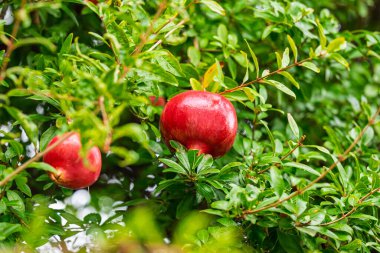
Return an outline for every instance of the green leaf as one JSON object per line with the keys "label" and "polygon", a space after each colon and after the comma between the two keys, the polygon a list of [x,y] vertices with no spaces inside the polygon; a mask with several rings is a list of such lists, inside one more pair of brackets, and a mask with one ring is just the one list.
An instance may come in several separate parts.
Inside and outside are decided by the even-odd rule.
{"label": "green leaf", "polygon": [[60,213],[60,217],[61,216],[65,219],[66,219],[69,224],[73,224],[77,225],[81,227],[83,224],[83,222],[75,216],[73,214],[65,212],[61,212],[63,213]]}
{"label": "green leaf", "polygon": [[296,45],[293,39],[288,35],[287,36],[288,41],[293,53],[294,57],[294,62],[297,62],[298,52]]}
{"label": "green leaf", "polygon": [[245,83],[249,78],[249,63],[247,55],[244,51],[240,51],[240,52],[243,56],[245,61],[246,67],[246,71],[242,81],[242,83]]}
{"label": "green leaf", "polygon": [[276,196],[268,198],[267,198],[262,201],[258,204],[256,208],[258,209],[265,206],[269,205],[275,202],[280,198]]}
{"label": "green leaf", "polygon": [[25,131],[25,132],[34,145],[37,146],[38,136],[38,129],[35,123],[26,115],[19,110],[13,107],[6,107],[7,112],[16,120],[18,121]]}
{"label": "green leaf", "polygon": [[197,238],[203,242],[201,243],[207,243],[209,239],[210,236],[209,232],[205,229],[203,229],[197,232]]}
{"label": "green leaf", "polygon": [[143,83],[151,81],[155,81],[170,84],[168,85],[178,86],[178,80],[171,74],[167,72],[162,70],[162,68],[157,65],[156,66],[147,64],[145,65],[150,65],[143,68],[131,68],[127,75],[130,78],[136,78],[136,82],[139,83]]}
{"label": "green leaf", "polygon": [[281,172],[277,167],[273,166],[270,169],[270,183],[275,192],[278,197],[282,197],[281,196],[285,189],[285,185],[284,180],[282,176]]}
{"label": "green leaf", "polygon": [[[201,175],[209,173],[216,173],[212,171],[210,171],[213,163],[213,159],[211,155],[204,155],[202,159],[197,167],[197,170],[196,170],[199,175]],[[216,171],[219,172],[219,170]]]}
{"label": "green leaf", "polygon": [[6,93],[8,94],[5,94],[9,97],[17,97],[30,96],[32,95],[31,92],[25,89],[13,89]]}
{"label": "green leaf", "polygon": [[171,160],[162,158],[159,160],[171,168],[167,169],[166,169],[162,172],[173,172],[181,174],[187,175],[189,172],[180,165],[177,163]]}
{"label": "green leaf", "polygon": [[277,233],[280,244],[281,245],[283,250],[288,253],[303,253],[302,247],[300,246],[300,242],[302,241],[297,234],[292,234],[283,232],[280,230],[279,229]]}
{"label": "green leaf", "polygon": [[228,201],[222,200],[218,200],[220,201],[216,201],[211,204],[211,207],[215,209],[224,210],[229,210],[230,206]]}
{"label": "green leaf", "polygon": [[286,94],[292,96],[295,100],[296,96],[293,91],[292,91],[287,87],[283,84],[277,81],[273,80],[262,80],[261,82],[268,84],[275,87],[279,90],[285,93]]}
{"label": "green leaf", "polygon": [[203,90],[203,88],[201,84],[197,79],[191,78],[190,79],[190,84],[192,89],[195,90]]}
{"label": "green leaf", "polygon": [[16,184],[19,190],[25,194],[29,197],[33,196],[30,188],[27,184],[27,178],[23,176],[17,176],[15,179]]}
{"label": "green leaf", "polygon": [[7,206],[10,206],[17,211],[22,214],[25,212],[25,205],[22,199],[15,191],[9,190],[7,192],[7,198],[8,200],[13,202],[13,204],[11,206],[8,202]]}
{"label": "green leaf", "polygon": [[256,96],[256,95],[260,95],[256,92],[255,94],[254,91],[254,90],[248,87],[243,87],[242,89],[243,91],[251,102],[253,102],[255,100]]}
{"label": "green leaf", "polygon": [[314,63],[310,62],[305,62],[300,65],[304,67],[305,67],[317,73],[321,72],[320,71],[320,70]]}
{"label": "green leaf", "polygon": [[58,128],[54,127],[56,126],[51,126],[41,135],[40,142],[40,151],[41,151],[45,150],[48,144],[57,134]]}
{"label": "green leaf", "polygon": [[194,46],[190,46],[189,48],[188,46],[187,52],[188,58],[189,56],[190,61],[194,66],[198,66],[198,65],[200,62],[201,58],[201,54],[199,50],[200,49],[195,48]]}
{"label": "green leaf", "polygon": [[208,8],[217,13],[224,16],[225,15],[225,11],[217,2],[210,0],[200,0],[200,3],[205,4]]}
{"label": "green leaf", "polygon": [[246,42],[246,43],[248,47],[252,58],[254,62],[256,72],[257,76],[256,74],[257,79],[259,76],[259,71],[260,73],[258,60],[255,54],[249,45],[247,41]]}
{"label": "green leaf", "polygon": [[363,242],[359,239],[355,239],[355,240],[347,244],[342,246],[340,249],[341,250],[352,252],[357,250],[358,249],[363,246]]}
{"label": "green leaf", "polygon": [[114,130],[113,135],[112,137],[113,141],[117,140],[121,138],[127,137],[131,139],[135,142],[140,143],[142,144],[147,142],[148,138],[147,134],[144,130],[140,124],[134,123],[129,123],[115,129]]}
{"label": "green leaf", "polygon": [[0,202],[0,214],[3,214],[7,209],[6,203],[5,203],[4,199],[1,199]]}
{"label": "green leaf", "polygon": [[42,37],[35,37],[31,38],[25,38],[17,40],[14,46],[14,48],[18,48],[23,46],[27,46],[37,44],[39,44],[45,47],[51,51],[51,52],[55,52],[56,51],[56,47],[49,39]]}
{"label": "green leaf", "polygon": [[277,52],[275,52],[276,59],[278,68],[279,69],[283,68],[282,67],[282,59],[281,55]]}
{"label": "green leaf", "polygon": [[219,24],[218,28],[217,29],[217,34],[219,39],[224,43],[228,42],[227,41],[228,31],[225,25],[223,24]]}
{"label": "green leaf", "polygon": [[324,33],[324,29],[320,23],[318,19],[316,19],[316,22],[318,30],[320,42],[320,44],[323,50],[324,49],[326,48],[327,41],[326,37]]}
{"label": "green leaf", "polygon": [[20,224],[15,224],[4,222],[0,222],[0,232],[1,230],[0,237],[0,241],[7,239],[7,237],[14,233],[21,232],[22,230],[22,228]]}
{"label": "green leaf", "polygon": [[[332,231],[325,227],[313,226],[307,226],[309,227],[305,227],[305,229],[308,229],[312,231],[315,231],[321,234],[329,237],[336,240],[339,240],[339,237],[334,233]],[[300,229],[299,229],[299,230],[303,231]],[[297,228],[298,230],[298,227]]]}
{"label": "green leaf", "polygon": [[220,171],[220,173],[225,173],[229,171],[230,169],[240,166],[244,165],[243,163],[239,162],[232,162],[230,163],[229,163],[223,167],[222,168]]}
{"label": "green leaf", "polygon": [[301,169],[306,171],[317,176],[318,176],[322,175],[320,173],[309,166],[307,166],[307,165],[296,162],[289,162],[282,165],[285,167],[292,167]]}
{"label": "green leaf", "polygon": [[300,85],[299,84],[289,72],[285,71],[282,71],[278,73],[283,76],[289,80],[297,89],[300,89]]}
{"label": "green leaf", "polygon": [[287,116],[289,124],[290,127],[293,133],[298,140],[300,138],[300,134],[298,126],[294,119],[290,113],[288,113]]}
{"label": "green leaf", "polygon": [[83,219],[84,222],[88,224],[98,224],[98,225],[100,224],[102,219],[99,213],[90,213],[86,215]]}
{"label": "green leaf", "polygon": [[336,52],[345,48],[346,42],[344,37],[340,37],[331,41],[327,47],[327,51],[330,53]]}
{"label": "green leaf", "polygon": [[135,163],[139,161],[140,155],[134,150],[128,150],[127,148],[119,146],[111,146],[111,152],[124,159],[118,164],[121,166],[127,166]]}
{"label": "green leaf", "polygon": [[42,162],[33,162],[26,167],[28,168],[34,168],[42,170],[47,171],[54,173],[57,173],[56,169],[50,165],[46,163]]}
{"label": "green leaf", "polygon": [[355,213],[351,215],[350,214],[350,218],[352,218],[364,220],[372,220],[377,221],[379,220],[375,217],[374,216],[362,213]]}
{"label": "green leaf", "polygon": [[[175,76],[182,77],[184,76],[184,72],[183,74],[182,69],[179,62],[173,54],[166,50],[159,50],[162,52],[161,54],[154,57],[155,61],[160,65],[162,69],[174,75]],[[157,49],[156,51],[152,51],[156,53],[157,53]]]}
{"label": "green leaf", "polygon": [[196,183],[196,187],[197,193],[201,195],[201,196],[205,198],[208,203],[214,198],[215,194],[215,193],[212,187],[206,184],[197,182],[199,183]]}
{"label": "green leaf", "polygon": [[284,52],[283,53],[281,64],[281,68],[284,68],[288,66],[290,61],[289,54],[289,48],[286,48]]}
{"label": "green leaf", "polygon": [[157,187],[154,192],[157,193],[158,193],[171,186],[181,183],[183,183],[183,181],[184,180],[180,179],[174,178],[176,179],[172,179],[160,181],[159,185]]}
{"label": "green leaf", "polygon": [[336,61],[344,66],[345,68],[350,69],[349,63],[347,61],[343,56],[337,53],[333,53],[332,55],[331,53],[329,57],[333,58]]}

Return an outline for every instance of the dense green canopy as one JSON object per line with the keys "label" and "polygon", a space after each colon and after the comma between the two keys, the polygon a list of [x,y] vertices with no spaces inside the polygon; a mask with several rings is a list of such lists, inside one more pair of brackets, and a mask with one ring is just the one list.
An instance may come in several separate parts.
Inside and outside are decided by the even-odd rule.
{"label": "dense green canopy", "polygon": [[[380,3],[374,0],[318,1],[214,0],[98,0],[64,0],[60,1],[4,0],[0,3],[0,184],[0,251],[33,252],[72,252],[271,252],[380,252],[380,116],[380,38],[378,18]],[[167,101],[177,94],[191,89],[208,91],[221,94],[233,103],[238,119],[238,132],[232,149],[220,159],[185,149],[180,143],[172,142],[172,152],[163,142],[159,128],[163,98]],[[60,187],[49,178],[46,171],[57,172],[50,165],[42,162],[48,143],[53,137],[72,131],[79,132],[83,146],[82,155],[93,146],[98,146],[102,152],[102,171],[98,181],[87,189],[73,190]]]}

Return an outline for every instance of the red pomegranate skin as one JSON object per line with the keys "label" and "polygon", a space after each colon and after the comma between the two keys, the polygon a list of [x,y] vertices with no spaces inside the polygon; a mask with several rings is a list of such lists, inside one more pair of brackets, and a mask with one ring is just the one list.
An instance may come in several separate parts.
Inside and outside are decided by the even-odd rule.
{"label": "red pomegranate skin", "polygon": [[88,0],[91,2],[95,4],[98,4],[98,0]]}
{"label": "red pomegranate skin", "polygon": [[204,153],[217,157],[223,156],[232,147],[237,131],[237,118],[235,110],[230,101],[218,94],[202,91],[187,91],[173,97],[166,105],[161,116],[160,123],[160,129],[165,143],[170,147],[169,141],[173,140],[177,141],[189,149],[199,150],[199,154]]}
{"label": "red pomegranate skin", "polygon": [[[101,172],[102,160],[100,151],[98,147],[94,147],[89,150],[87,154],[87,162],[85,163],[83,158],[81,157],[80,152],[82,146],[79,133],[75,133],[65,140],[49,152],[44,155],[43,160],[44,162],[49,164],[57,170],[57,174],[50,172],[47,173],[51,179],[59,185],[71,189],[78,189],[87,187],[96,182]],[[48,147],[54,144],[61,137],[57,136],[52,139],[48,145]]]}
{"label": "red pomegranate skin", "polygon": [[164,107],[166,103],[166,102],[165,98],[160,96],[161,97],[149,96],[149,99],[152,106],[159,107]]}

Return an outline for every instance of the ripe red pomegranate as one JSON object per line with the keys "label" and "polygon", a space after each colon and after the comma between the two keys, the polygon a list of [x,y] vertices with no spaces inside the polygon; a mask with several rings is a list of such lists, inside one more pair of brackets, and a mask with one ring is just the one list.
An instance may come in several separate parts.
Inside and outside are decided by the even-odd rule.
{"label": "ripe red pomegranate", "polygon": [[[98,178],[100,174],[102,163],[101,154],[98,147],[94,147],[89,150],[87,154],[87,159],[86,163],[79,153],[82,146],[79,134],[75,133],[61,143],[52,150],[44,155],[43,160],[44,162],[49,164],[56,169],[58,173],[56,174],[48,172],[50,178],[59,185],[71,189],[78,189],[87,187],[93,184]],[[48,147],[52,145],[59,140],[58,135],[52,139],[48,145]]]}
{"label": "ripe red pomegranate", "polygon": [[91,2],[95,4],[98,4],[98,0],[88,0]]}
{"label": "ripe red pomegranate", "polygon": [[156,107],[161,107],[165,106],[166,102],[165,98],[160,96],[161,97],[149,96],[149,99],[152,105]]}
{"label": "ripe red pomegranate", "polygon": [[218,157],[224,155],[232,147],[237,131],[237,119],[235,110],[232,104],[227,99],[220,95],[204,91],[188,91],[173,97],[166,105],[161,116],[160,123],[160,128],[163,138],[170,148],[169,140],[173,140],[177,141],[189,149],[199,150],[200,155],[202,153],[210,154],[214,157]]}

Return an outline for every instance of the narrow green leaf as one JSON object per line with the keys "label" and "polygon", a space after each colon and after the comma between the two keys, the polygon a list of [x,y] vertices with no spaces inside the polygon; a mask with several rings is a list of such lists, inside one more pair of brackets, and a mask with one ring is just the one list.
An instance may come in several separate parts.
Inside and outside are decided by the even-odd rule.
{"label": "narrow green leaf", "polygon": [[293,96],[291,97],[296,98],[296,96],[294,92],[292,91],[287,87],[283,84],[277,81],[273,80],[262,80],[262,82],[270,85],[273,86],[279,90],[283,92],[288,95]]}
{"label": "narrow green leaf", "polygon": [[300,85],[299,84],[289,72],[285,71],[282,71],[278,73],[283,76],[289,80],[297,89],[300,89]]}
{"label": "narrow green leaf", "polygon": [[258,79],[259,75],[259,71],[260,72],[258,60],[255,54],[249,45],[247,41],[246,42],[246,43],[248,47],[252,58],[254,62],[256,72],[256,76]]}
{"label": "narrow green leaf", "polygon": [[13,107],[6,107],[7,112],[16,120],[17,120],[25,131],[26,134],[35,146],[37,146],[38,136],[38,129],[36,124],[26,115],[19,110]]}
{"label": "narrow green leaf", "polygon": [[235,167],[241,166],[244,165],[243,163],[239,162],[233,162],[229,163],[223,167],[222,168],[220,171],[220,173],[224,173],[229,171],[231,169]]}
{"label": "narrow green leaf", "polygon": [[23,176],[17,176],[15,179],[16,184],[18,189],[22,192],[29,197],[33,196],[30,188],[27,184],[27,178]]}
{"label": "narrow green leaf", "polygon": [[283,250],[287,253],[302,253],[304,252],[300,244],[302,240],[301,239],[296,233],[294,234],[287,233],[283,232],[280,230],[278,230],[277,235],[278,235],[278,239]]}
{"label": "narrow green leaf", "polygon": [[12,205],[11,206],[8,202],[7,206],[10,206],[20,213],[23,214],[25,211],[25,205],[22,199],[15,191],[9,190],[7,192],[7,198],[9,201],[13,201]]}
{"label": "narrow green leaf", "polygon": [[314,175],[318,176],[322,175],[319,172],[307,165],[296,162],[289,162],[282,165],[285,167],[292,167],[301,169],[306,171]]}
{"label": "narrow green leaf", "polygon": [[342,246],[340,249],[341,250],[352,252],[356,251],[358,249],[363,246],[363,242],[359,239],[356,239],[351,242],[347,244]]}
{"label": "narrow green leaf", "polygon": [[298,52],[296,45],[293,39],[288,35],[287,36],[288,41],[293,53],[294,57],[294,62],[297,62]]}
{"label": "narrow green leaf", "polygon": [[286,48],[284,52],[283,53],[281,65],[281,68],[284,68],[288,66],[290,61],[289,54],[289,48]]}
{"label": "narrow green leaf", "polygon": [[326,37],[324,33],[324,29],[320,23],[318,19],[316,19],[316,22],[318,30],[320,40],[320,44],[323,50],[324,49],[326,48],[327,41]]}
{"label": "narrow green leaf", "polygon": [[249,78],[249,63],[247,55],[244,51],[240,51],[242,54],[244,58],[246,66],[246,72],[243,78],[242,84],[243,83],[245,83]]}
{"label": "narrow green leaf", "polygon": [[204,90],[200,82],[197,80],[193,78],[190,78],[190,84],[193,90],[197,90],[200,91]]}
{"label": "narrow green leaf", "polygon": [[2,241],[6,239],[12,234],[14,233],[21,232],[22,230],[22,226],[19,224],[15,224],[4,222],[0,222],[0,229],[1,233],[0,236],[0,241]]}
{"label": "narrow green leaf", "polygon": [[57,128],[54,126],[53,126],[49,128],[41,135],[40,142],[40,151],[41,151],[45,150],[48,144],[52,138],[56,135],[57,135],[58,128]]}
{"label": "narrow green leaf", "polygon": [[333,58],[336,61],[344,66],[345,68],[350,69],[349,64],[345,58],[341,55],[337,53],[333,53],[332,55],[331,53],[329,57]]}
{"label": "narrow green leaf", "polygon": [[210,9],[216,13],[217,13],[224,16],[225,15],[225,11],[222,6],[220,6],[217,2],[210,0],[201,0],[200,3],[204,4]]}
{"label": "narrow green leaf", "polygon": [[191,63],[196,67],[200,62],[201,58],[201,54],[199,50],[200,49],[195,48],[194,46],[190,46],[187,50],[187,54],[189,58]]}
{"label": "narrow green leaf", "polygon": [[30,164],[26,167],[29,168],[34,168],[42,170],[47,171],[54,173],[57,173],[56,169],[50,165],[46,163],[42,162],[34,162]]}
{"label": "narrow green leaf", "polygon": [[344,49],[346,45],[346,41],[344,37],[340,37],[331,41],[327,47],[327,51],[330,53],[331,53]]}
{"label": "narrow green leaf", "polygon": [[372,220],[377,221],[379,220],[375,217],[374,216],[362,213],[355,213],[351,215],[350,216],[351,220],[353,218],[364,220]]}
{"label": "narrow green leaf", "polygon": [[39,44],[45,47],[51,51],[51,52],[55,52],[56,51],[56,47],[49,39],[42,37],[34,37],[32,38],[25,38],[17,40],[17,41],[14,46],[15,48],[19,48],[19,47],[32,45],[37,44]]}
{"label": "narrow green leaf", "polygon": [[320,71],[320,70],[314,63],[310,62],[305,62],[300,65],[303,66],[317,73],[321,72]]}
{"label": "narrow green leaf", "polygon": [[282,59],[281,55],[277,52],[275,52],[276,58],[278,69],[282,68]]}
{"label": "narrow green leaf", "polygon": [[188,175],[188,171],[182,167],[182,166],[175,162],[171,160],[162,158],[162,159],[159,160],[162,162],[171,168],[172,169],[165,169],[164,172],[173,172],[186,175],[187,173]]}
{"label": "narrow green leaf", "polygon": [[276,194],[279,198],[281,196],[285,189],[285,185],[284,180],[282,176],[281,172],[277,167],[273,166],[270,169],[270,183]]}
{"label": "narrow green leaf", "polygon": [[245,87],[242,89],[243,91],[247,96],[248,98],[252,103],[254,101],[256,96],[252,91],[252,89],[248,87]]}
{"label": "narrow green leaf", "polygon": [[287,116],[290,127],[293,133],[298,140],[300,138],[300,134],[298,126],[294,119],[290,113],[288,113]]}
{"label": "narrow green leaf", "polygon": [[211,204],[211,207],[215,209],[224,210],[229,210],[230,206],[229,207],[229,202],[224,200],[218,200],[220,201],[216,201]]}
{"label": "narrow green leaf", "polygon": [[88,32],[88,34],[101,41],[106,45],[109,47],[111,47],[111,46],[106,39],[102,36],[94,32]]}

